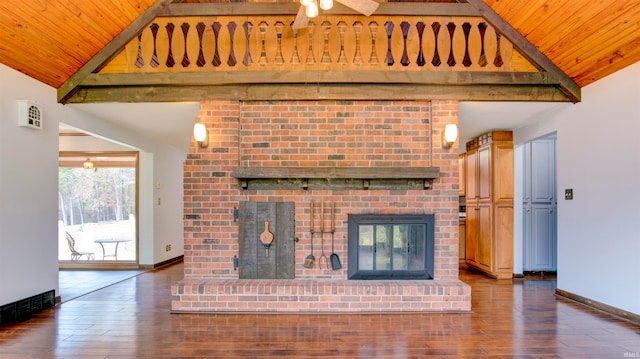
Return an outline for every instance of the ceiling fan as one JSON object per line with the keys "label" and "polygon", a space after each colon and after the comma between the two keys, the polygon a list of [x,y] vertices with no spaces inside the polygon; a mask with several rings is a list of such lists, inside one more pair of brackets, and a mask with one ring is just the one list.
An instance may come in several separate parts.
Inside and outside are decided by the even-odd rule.
{"label": "ceiling fan", "polygon": [[[319,9],[328,10],[333,7],[333,0],[300,0],[301,5],[292,26],[293,29],[299,29],[307,27],[310,18],[318,17]],[[378,7],[379,3],[373,0],[334,0],[366,16],[372,15]]]}

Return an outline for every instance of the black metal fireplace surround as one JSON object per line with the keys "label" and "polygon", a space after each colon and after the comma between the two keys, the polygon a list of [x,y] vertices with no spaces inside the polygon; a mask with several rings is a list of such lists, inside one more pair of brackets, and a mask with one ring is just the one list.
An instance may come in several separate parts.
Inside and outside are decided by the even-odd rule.
{"label": "black metal fireplace surround", "polygon": [[403,214],[398,215],[390,214],[353,214],[348,216],[348,279],[434,279],[434,214],[415,215]]}

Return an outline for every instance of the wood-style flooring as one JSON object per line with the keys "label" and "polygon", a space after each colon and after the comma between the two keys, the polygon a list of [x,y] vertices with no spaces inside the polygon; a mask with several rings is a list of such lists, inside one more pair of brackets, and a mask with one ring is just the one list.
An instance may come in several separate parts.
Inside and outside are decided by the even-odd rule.
{"label": "wood-style flooring", "polygon": [[528,279],[511,282],[493,280],[478,274],[462,271],[460,278],[472,286],[472,313],[459,314],[305,315],[284,314],[256,315],[170,314],[170,285],[182,277],[183,264],[177,264],[165,268],[144,273],[61,304],[22,323],[0,326],[0,358],[278,358],[282,357],[381,358],[477,358],[489,357],[522,358],[640,358],[640,327],[554,296],[555,281]]}
{"label": "wood-style flooring", "polygon": [[130,278],[146,271],[143,270],[59,270],[59,295],[62,302],[66,302],[81,296],[106,287],[116,283]]}

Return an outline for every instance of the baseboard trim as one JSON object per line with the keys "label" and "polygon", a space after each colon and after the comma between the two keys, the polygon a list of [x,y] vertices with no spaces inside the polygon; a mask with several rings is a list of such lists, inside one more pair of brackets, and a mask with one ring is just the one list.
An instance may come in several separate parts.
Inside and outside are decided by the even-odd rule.
{"label": "baseboard trim", "polygon": [[139,268],[142,269],[151,270],[156,269],[170,265],[181,262],[184,260],[184,255],[182,255],[151,265],[139,265]]}
{"label": "baseboard trim", "polygon": [[559,289],[555,289],[555,295],[575,302],[604,313],[612,316],[629,322],[635,325],[640,325],[640,316],[612,306],[569,292]]}

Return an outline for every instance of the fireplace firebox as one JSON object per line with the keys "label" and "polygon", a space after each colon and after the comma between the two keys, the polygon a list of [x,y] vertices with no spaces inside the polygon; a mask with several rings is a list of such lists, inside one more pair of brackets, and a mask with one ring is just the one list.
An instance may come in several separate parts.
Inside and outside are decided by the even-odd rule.
{"label": "fireplace firebox", "polygon": [[348,215],[348,279],[434,279],[434,214],[419,215],[367,214],[354,215]]}

